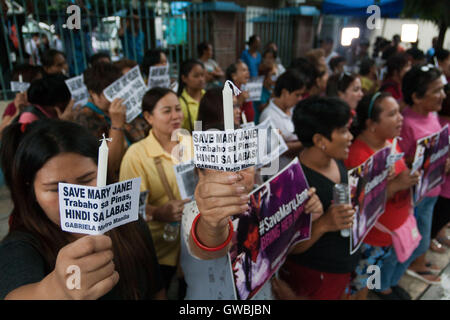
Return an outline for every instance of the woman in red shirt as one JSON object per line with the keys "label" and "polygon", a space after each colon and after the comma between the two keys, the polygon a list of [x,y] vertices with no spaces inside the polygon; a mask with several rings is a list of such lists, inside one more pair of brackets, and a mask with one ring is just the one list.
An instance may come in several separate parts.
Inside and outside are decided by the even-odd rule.
{"label": "woman in red shirt", "polygon": [[[360,165],[378,151],[391,145],[392,139],[400,135],[403,120],[398,103],[389,93],[376,93],[376,94],[364,97],[357,106],[357,120],[353,127],[355,139],[350,149],[349,158],[344,162],[349,169]],[[356,275],[352,282],[353,292],[358,292],[357,297],[363,299],[367,297],[368,290],[367,285],[368,274],[366,269],[370,265],[378,265],[381,269],[381,289],[377,293],[382,299],[397,300],[410,298],[404,290],[391,281],[392,270],[384,270],[384,267],[394,270],[397,259],[392,246],[392,239],[390,235],[374,227],[370,231],[365,238],[361,247],[362,257],[358,266],[355,271]],[[418,171],[411,176],[403,158],[395,163],[395,173],[390,174],[387,190],[388,199],[385,211],[377,221],[392,231],[403,225],[412,211],[410,187],[417,183],[419,175]],[[393,263],[383,264],[390,257]],[[402,152],[397,145],[397,153]]]}

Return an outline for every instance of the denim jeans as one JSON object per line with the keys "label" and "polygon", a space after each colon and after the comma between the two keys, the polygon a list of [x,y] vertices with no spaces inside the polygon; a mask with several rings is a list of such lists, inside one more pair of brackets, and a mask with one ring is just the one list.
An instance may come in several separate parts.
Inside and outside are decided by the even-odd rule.
{"label": "denim jeans", "polygon": [[397,285],[400,279],[406,271],[406,270],[413,261],[427,251],[429,247],[433,212],[437,199],[437,197],[425,197],[415,208],[414,213],[417,223],[418,230],[422,237],[421,241],[408,260],[402,263],[399,262],[395,253],[395,251],[392,247],[392,254],[386,257],[380,270],[381,276],[381,289],[377,291],[384,291],[392,287]]}

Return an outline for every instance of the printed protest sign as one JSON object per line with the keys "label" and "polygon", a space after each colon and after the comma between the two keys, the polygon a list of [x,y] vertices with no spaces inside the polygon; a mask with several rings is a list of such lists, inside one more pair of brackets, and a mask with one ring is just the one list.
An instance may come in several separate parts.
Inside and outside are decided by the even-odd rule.
{"label": "printed protest sign", "polygon": [[282,171],[250,194],[250,209],[233,221],[236,232],[232,239],[232,245],[229,254],[229,259],[234,281],[236,299],[245,300],[251,299],[277,271],[285,261],[289,248],[299,242],[310,238],[311,232],[311,215],[303,213],[308,197],[308,184],[297,157]]}
{"label": "printed protest sign", "polygon": [[427,193],[444,182],[445,180],[445,165],[449,152],[449,129],[447,124],[442,130],[436,133],[418,140],[412,168],[412,173],[418,170],[422,170],[422,174],[419,180],[419,183],[413,187],[415,203],[416,205],[424,198]]}
{"label": "printed protest sign", "polygon": [[196,167],[201,168],[212,169],[222,171],[239,171],[256,165],[257,161],[257,148],[258,130],[255,128],[242,129],[222,131],[193,131],[194,153],[194,162]]}
{"label": "printed protest sign", "polygon": [[60,221],[62,230],[66,232],[94,235],[102,234],[114,228],[138,219],[140,190],[141,177],[101,187],[94,187],[59,183],[59,197]]}
{"label": "printed protest sign", "polygon": [[12,81],[10,83],[11,87],[11,91],[14,92],[23,92],[27,91],[30,86],[30,83],[26,82]]}
{"label": "printed protest sign", "polygon": [[169,66],[152,66],[154,67],[150,67],[149,73],[148,84],[148,89],[150,89],[156,87],[169,88],[170,86],[170,81]]}
{"label": "printed protest sign", "polygon": [[361,165],[353,169],[348,172],[348,178],[350,190],[351,203],[356,212],[354,217],[350,240],[350,254],[356,252],[364,239],[376,222],[379,216],[384,213],[387,199],[387,179],[391,166],[388,160],[391,153],[391,147],[386,147],[373,155]]}
{"label": "printed protest sign", "polygon": [[249,94],[249,98],[245,101],[260,101],[261,99],[262,92],[263,88],[264,78],[262,75],[262,77],[258,77],[253,79],[246,84],[242,86],[242,90],[248,92]]}
{"label": "printed protest sign", "polygon": [[65,80],[65,82],[72,96],[72,99],[75,100],[75,107],[76,105],[80,105],[82,106],[86,105],[89,99],[89,93],[87,88],[84,83],[84,75],[79,75],[81,76],[74,77],[67,80]]}
{"label": "printed protest sign", "polygon": [[124,104],[125,104],[127,110],[126,117],[126,122],[129,123],[135,119],[142,111],[142,100],[147,90],[147,87],[140,72],[139,66],[136,66],[120,78],[107,87],[103,92],[107,100],[111,102],[118,97],[125,100]]}
{"label": "printed protest sign", "polygon": [[274,126],[269,117],[257,126],[258,132],[258,154],[257,169],[264,166],[279,158],[282,154],[288,150],[288,148],[283,138],[278,131]]}
{"label": "printed protest sign", "polygon": [[149,192],[150,191],[141,191],[139,197],[139,214],[145,221],[146,217],[146,211],[147,199]]}
{"label": "printed protest sign", "polygon": [[194,171],[195,165],[193,161],[181,163],[180,164],[174,165],[174,169],[177,182],[180,193],[181,199],[194,199],[194,193],[198,182],[198,178]]}

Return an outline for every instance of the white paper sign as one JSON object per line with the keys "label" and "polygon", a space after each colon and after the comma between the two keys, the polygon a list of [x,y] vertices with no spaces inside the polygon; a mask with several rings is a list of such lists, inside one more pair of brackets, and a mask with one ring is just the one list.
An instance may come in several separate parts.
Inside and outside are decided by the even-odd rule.
{"label": "white paper sign", "polygon": [[75,77],[65,80],[65,82],[70,92],[71,92],[72,98],[75,102],[74,106],[80,105],[83,106],[87,104],[90,96],[87,88],[84,83],[84,75],[80,75],[80,76]]}
{"label": "white paper sign", "polygon": [[156,87],[168,88],[170,87],[170,83],[169,66],[152,66],[154,67],[150,67],[148,83],[148,89],[150,89]]}
{"label": "white paper sign", "polygon": [[177,182],[180,193],[181,199],[194,199],[194,193],[198,182],[198,178],[195,172],[195,165],[193,161],[189,161],[191,162],[186,162],[174,165],[174,169]]}
{"label": "white paper sign", "polygon": [[280,157],[284,153],[289,149],[285,142],[283,138],[273,124],[269,118],[268,118],[257,126],[258,132],[258,157],[257,168],[262,167],[270,163]]}
{"label": "white paper sign", "polygon": [[248,92],[249,94],[249,98],[245,101],[259,101],[261,100],[262,90],[263,90],[264,76],[256,78],[255,79],[242,86],[242,90]]}
{"label": "white paper sign", "polygon": [[146,217],[146,211],[147,199],[149,192],[150,191],[142,191],[141,193],[140,191],[139,202],[139,214],[145,221]]}
{"label": "white paper sign", "polygon": [[196,167],[224,171],[239,171],[257,165],[257,154],[258,132],[257,128],[250,128],[246,129],[242,129],[222,131],[193,131],[194,153],[194,162]]}
{"label": "white paper sign", "polygon": [[108,231],[120,226],[138,219],[140,189],[141,177],[129,180],[102,187],[96,187],[59,183],[59,198],[60,220],[62,230],[72,233],[95,235],[103,234]]}
{"label": "white paper sign", "polygon": [[133,121],[142,111],[142,100],[147,90],[147,87],[140,72],[139,66],[136,66],[105,89],[103,92],[107,100],[111,102],[115,99],[118,98],[124,99],[127,111],[126,118],[126,122],[129,123]]}
{"label": "white paper sign", "polygon": [[27,91],[30,86],[30,83],[26,82],[11,81],[10,83],[11,87],[11,91],[14,92],[23,92]]}

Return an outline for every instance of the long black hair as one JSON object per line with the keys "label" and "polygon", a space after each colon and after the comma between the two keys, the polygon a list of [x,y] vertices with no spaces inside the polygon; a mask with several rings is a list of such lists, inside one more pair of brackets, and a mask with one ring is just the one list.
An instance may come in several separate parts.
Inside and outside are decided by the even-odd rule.
{"label": "long black hair", "polygon": [[205,69],[204,64],[200,61],[196,59],[190,59],[185,61],[181,64],[180,69],[179,75],[177,96],[180,97],[182,94],[185,87],[185,85],[183,81],[182,80],[182,76],[187,77],[192,70],[196,65],[200,65],[203,69]]}
{"label": "long black hair", "polygon": [[[46,262],[46,272],[50,273],[54,269],[58,253],[60,249],[70,243],[69,234],[62,231],[60,227],[51,221],[37,202],[34,190],[34,180],[37,173],[50,159],[62,153],[75,153],[91,159],[97,164],[98,146],[98,140],[83,127],[75,123],[58,120],[45,119],[33,122],[25,128],[20,123],[14,123],[7,127],[4,132],[0,154],[2,167],[5,173],[5,180],[10,189],[14,207],[10,232],[19,231],[28,233],[38,240],[34,245],[41,254]],[[145,280],[151,285],[149,276],[145,279],[139,279],[136,271],[144,269],[150,274],[154,272],[155,254],[142,229],[137,223],[130,223],[105,233],[112,238],[115,265],[121,279],[118,284],[124,299],[135,299],[142,298],[145,293],[139,291],[140,285]]]}

